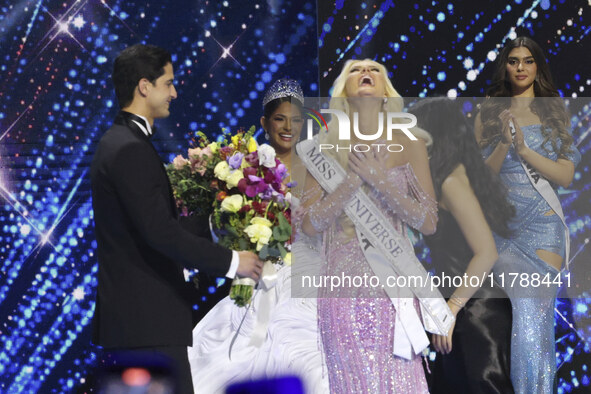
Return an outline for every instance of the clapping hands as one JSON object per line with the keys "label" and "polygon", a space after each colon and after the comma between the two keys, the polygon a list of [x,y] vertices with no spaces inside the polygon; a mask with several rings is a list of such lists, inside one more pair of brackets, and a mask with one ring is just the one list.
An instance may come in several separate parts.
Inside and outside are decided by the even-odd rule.
{"label": "clapping hands", "polygon": [[[513,143],[516,152],[520,155],[525,148],[524,138],[523,133],[520,127],[512,113],[508,109],[500,113],[499,118],[503,125],[502,133],[501,135],[503,143],[508,144]],[[512,122],[514,126],[515,130],[515,134],[516,135],[512,136],[511,131],[510,122]]]}

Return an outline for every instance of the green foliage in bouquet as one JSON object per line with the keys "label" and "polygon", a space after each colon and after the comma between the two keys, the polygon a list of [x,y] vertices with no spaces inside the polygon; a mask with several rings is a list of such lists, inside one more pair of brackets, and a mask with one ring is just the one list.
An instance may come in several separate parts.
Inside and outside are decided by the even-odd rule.
{"label": "green foliage in bouquet", "polygon": [[[179,155],[165,167],[168,175],[177,207],[182,216],[188,216],[199,215],[208,216],[213,213],[213,203],[219,190],[218,182],[214,173],[214,169],[219,162],[225,160],[230,151],[239,151],[248,152],[248,145],[246,141],[251,141],[256,130],[254,126],[246,132],[240,131],[234,136],[224,132],[223,137],[220,142],[211,142],[205,134],[200,131],[196,132],[196,137],[192,141],[186,157]],[[237,141],[237,135],[242,146],[233,147],[233,140]]]}
{"label": "green foliage in bouquet", "polygon": [[[253,126],[248,132],[240,131],[233,135],[225,134],[222,142],[209,142],[204,133],[198,133],[197,147],[189,149],[187,159],[179,154],[167,168],[177,206],[183,215],[211,215],[212,228],[219,244],[233,250],[247,250],[257,253],[261,259],[271,262],[280,262],[287,257],[291,236],[291,216],[289,187],[283,183],[289,175],[286,166],[277,159],[275,151],[270,145],[265,144],[258,146],[253,136],[255,129]],[[244,306],[250,302],[255,283],[245,278],[235,280],[230,295],[237,305]]]}

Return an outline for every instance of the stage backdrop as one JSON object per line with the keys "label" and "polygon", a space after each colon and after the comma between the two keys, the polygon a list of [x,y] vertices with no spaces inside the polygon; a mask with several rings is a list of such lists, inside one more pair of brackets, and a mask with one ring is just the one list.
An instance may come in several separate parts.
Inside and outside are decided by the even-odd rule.
{"label": "stage backdrop", "polygon": [[259,125],[264,91],[277,79],[287,76],[300,80],[306,95],[318,95],[316,4],[312,1],[132,1],[107,0],[2,1],[0,5],[0,302],[0,392],[68,392],[85,385],[90,369],[95,362],[96,349],[90,345],[91,318],[94,310],[97,265],[88,169],[97,140],[109,127],[118,110],[110,75],[114,58],[125,47],[140,42],[158,45],[168,49],[173,55],[178,99],[171,103],[171,117],[157,122],[158,132],[153,142],[166,162],[187,149],[191,137],[198,129],[210,135],[219,134],[223,128],[230,130]]}
{"label": "stage backdrop", "polygon": [[[258,125],[263,91],[276,79],[287,76],[300,80],[306,96],[325,96],[346,59],[370,57],[387,65],[398,92],[405,96],[454,95],[482,95],[490,77],[491,65],[502,42],[517,34],[529,34],[546,48],[553,74],[564,96],[589,96],[591,7],[588,1],[404,1],[312,1],[300,0],[144,2],[112,0],[0,1],[0,392],[73,392],[88,385],[88,374],[96,360],[96,349],[90,343],[90,320],[94,310],[97,267],[88,174],[88,167],[96,143],[118,110],[110,79],[113,57],[126,46],[142,41],[168,48],[173,55],[179,98],[172,103],[170,118],[156,122],[159,130],[154,142],[165,162],[184,150],[198,129],[214,137],[221,130]],[[585,356],[589,354],[589,296],[558,304],[557,334],[560,391],[590,390]],[[588,262],[589,212],[588,136],[583,129],[574,134],[584,157],[571,188],[562,191],[569,205],[566,210],[573,237],[573,251],[582,250],[575,260],[579,266]],[[428,261],[428,251],[418,246],[419,256]]]}

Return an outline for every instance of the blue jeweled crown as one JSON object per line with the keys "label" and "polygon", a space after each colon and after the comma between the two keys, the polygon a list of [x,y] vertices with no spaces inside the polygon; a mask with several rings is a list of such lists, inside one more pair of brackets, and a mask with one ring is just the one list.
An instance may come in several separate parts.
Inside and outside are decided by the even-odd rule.
{"label": "blue jeweled crown", "polygon": [[304,97],[302,89],[298,82],[292,79],[286,79],[280,79],[274,82],[272,86],[268,90],[265,95],[263,101],[263,108],[270,102],[276,99],[286,97],[291,97],[296,99],[303,104],[304,102]]}

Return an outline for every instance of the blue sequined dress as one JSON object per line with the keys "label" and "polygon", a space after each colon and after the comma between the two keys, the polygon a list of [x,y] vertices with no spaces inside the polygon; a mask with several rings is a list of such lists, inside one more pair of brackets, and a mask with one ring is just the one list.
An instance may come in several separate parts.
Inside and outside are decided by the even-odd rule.
{"label": "blue sequined dress", "polygon": [[[560,218],[553,212],[548,204],[531,184],[519,160],[517,153],[511,147],[501,167],[500,176],[509,189],[508,200],[516,207],[516,215],[509,225],[514,234],[509,240],[495,235],[499,258],[493,269],[498,278],[504,275],[504,289],[511,299],[513,311],[513,318],[511,352],[511,377],[516,393],[546,393],[550,394],[554,392],[556,369],[554,319],[554,309],[555,299],[558,288],[558,284],[533,286],[520,278],[531,279],[533,274],[547,275],[552,281],[559,272],[537,256],[536,251],[541,249],[558,254],[564,259],[565,253],[565,237],[564,228]],[[549,140],[542,146],[544,138],[540,123],[521,127],[526,142],[530,149],[553,160],[558,159]],[[576,166],[580,160],[580,154],[574,145],[567,157]],[[491,155],[494,145],[489,145],[484,151],[485,158]],[[526,273],[513,282],[515,273]]]}

